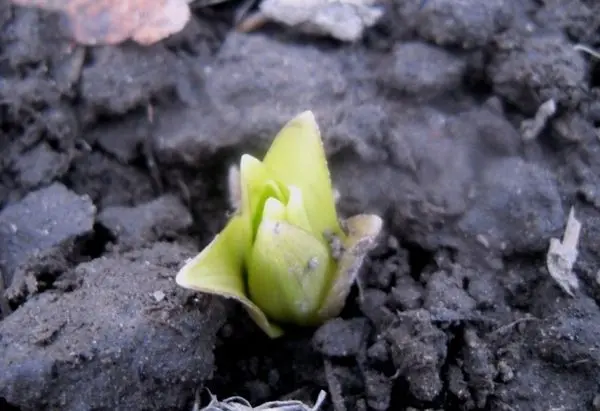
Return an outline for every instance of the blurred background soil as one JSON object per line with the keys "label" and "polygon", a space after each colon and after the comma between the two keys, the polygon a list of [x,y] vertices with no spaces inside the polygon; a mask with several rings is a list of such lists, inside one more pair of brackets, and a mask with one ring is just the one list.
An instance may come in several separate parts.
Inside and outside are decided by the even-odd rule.
{"label": "blurred background soil", "polygon": [[[355,44],[302,34],[271,23],[247,34],[234,30],[234,17],[239,0],[197,9],[184,30],[154,45],[80,46],[70,40],[56,14],[13,6],[0,0],[0,276],[3,281],[0,329],[0,408],[4,410],[192,410],[196,391],[206,387],[221,398],[240,394],[255,404],[286,397],[312,402],[321,388],[329,392],[326,411],[412,410],[567,411],[600,409],[600,136],[600,61],[573,47],[578,44],[600,48],[600,3],[592,0],[389,0],[382,19]],[[386,234],[360,274],[361,293],[353,291],[343,315],[315,330],[295,330],[280,340],[269,341],[234,303],[185,291],[174,284],[174,275],[185,260],[195,255],[222,227],[227,216],[226,170],[243,152],[261,156],[282,124],[307,108],[313,111],[321,128],[344,217],[359,212],[377,212],[386,219]],[[563,291],[547,271],[546,256],[551,238],[562,238],[570,208],[583,225],[575,269],[580,285],[572,297]],[[532,138],[525,138],[538,108],[551,99],[557,111]]]}

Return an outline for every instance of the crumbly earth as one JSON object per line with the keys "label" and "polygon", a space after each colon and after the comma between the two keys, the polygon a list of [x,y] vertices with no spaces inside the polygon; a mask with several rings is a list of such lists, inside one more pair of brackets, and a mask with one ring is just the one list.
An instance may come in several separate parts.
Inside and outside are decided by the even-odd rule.
{"label": "crumbly earth", "polygon": [[[325,410],[399,410],[574,411],[600,409],[600,80],[599,61],[573,47],[577,44],[600,47],[600,3],[590,0],[470,0],[386,1],[384,18],[356,44],[341,44],[327,39],[302,36],[270,24],[247,34],[234,30],[235,11],[242,0],[194,10],[194,17],[183,31],[149,48],[131,44],[85,48],[71,43],[57,15],[13,6],[0,0],[0,369],[0,408],[8,410],[192,410],[196,392],[206,388],[221,398],[240,394],[255,404],[287,397],[312,402],[321,388],[329,392]],[[341,194],[340,213],[377,212],[386,220],[386,230],[377,249],[369,256],[342,315],[317,329],[292,330],[283,339],[268,340],[236,304],[182,290],[172,281],[177,270],[218,232],[227,217],[226,170],[243,152],[261,156],[276,131],[294,115],[313,109],[322,130],[335,184]],[[545,264],[550,238],[561,238],[571,207],[583,225],[574,272],[580,284],[573,297],[566,294],[551,277]],[[557,110],[533,139],[523,139],[522,126],[551,98]]]}

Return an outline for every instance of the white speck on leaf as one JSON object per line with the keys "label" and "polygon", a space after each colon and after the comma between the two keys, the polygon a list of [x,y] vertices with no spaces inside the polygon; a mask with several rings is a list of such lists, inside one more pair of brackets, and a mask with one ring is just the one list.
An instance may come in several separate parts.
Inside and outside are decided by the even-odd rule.
{"label": "white speck on leaf", "polygon": [[319,264],[318,259],[317,257],[312,257],[308,262],[306,267],[306,271],[313,271],[317,268]]}
{"label": "white speck on leaf", "polygon": [[336,260],[340,259],[344,251],[344,247],[340,238],[336,234],[329,232],[324,232],[324,236],[329,245],[332,258]]}

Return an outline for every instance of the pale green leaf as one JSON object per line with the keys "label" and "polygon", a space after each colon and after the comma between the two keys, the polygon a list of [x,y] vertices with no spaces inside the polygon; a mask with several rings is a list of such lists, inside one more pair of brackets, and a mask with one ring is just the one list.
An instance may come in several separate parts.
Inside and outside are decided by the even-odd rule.
{"label": "pale green leaf", "polygon": [[251,225],[251,231],[254,235],[262,217],[264,205],[268,198],[274,197],[283,202],[286,202],[286,189],[278,184],[269,173],[269,171],[262,162],[250,155],[244,154],[241,159],[240,165],[241,207],[241,213],[247,217]]}
{"label": "pale green leaf", "polygon": [[286,221],[308,232],[313,232],[305,207],[303,195],[299,188],[290,185],[289,190],[289,197],[286,209]]}
{"label": "pale green leaf", "polygon": [[379,216],[375,215],[360,214],[352,217],[346,220],[346,224],[348,235],[343,244],[344,249],[337,266],[337,270],[334,275],[332,283],[322,305],[319,310],[319,316],[323,322],[340,314],[345,304],[348,295],[359,271],[366,255],[374,248],[378,236],[383,226],[383,221]]}
{"label": "pale green leaf", "polygon": [[263,216],[264,220],[265,219],[280,221],[284,221],[286,217],[286,209],[284,204],[276,198],[271,197],[266,200],[264,207]]}
{"label": "pale green leaf", "polygon": [[250,246],[249,234],[246,222],[241,215],[235,215],[221,232],[199,254],[184,265],[178,273],[176,277],[177,284],[188,289],[234,299],[241,303],[251,317],[264,332],[272,338],[282,335],[282,330],[277,326],[269,321],[263,312],[251,301],[247,298],[245,291],[243,261],[245,252]]}
{"label": "pale green leaf", "polygon": [[264,190],[265,185],[271,178],[266,168],[261,161],[252,156],[247,154],[243,154],[240,163],[240,172],[241,202],[242,212],[252,216],[256,214],[258,208],[258,204]]}
{"label": "pale green leaf", "polygon": [[302,193],[306,212],[312,229],[317,233],[332,232],[343,236],[337,217],[332,186],[325,153],[319,129],[312,111],[306,111],[289,121],[276,136],[263,161],[264,165],[269,169],[269,173],[286,186],[294,186],[300,189]]}
{"label": "pale green leaf", "polygon": [[260,225],[247,266],[248,272],[248,289],[250,298],[263,310],[268,317],[279,323],[293,323],[297,325],[313,325],[316,313],[324,296],[325,287],[329,280],[327,276],[331,261],[327,247],[309,232],[288,223],[265,218]]}

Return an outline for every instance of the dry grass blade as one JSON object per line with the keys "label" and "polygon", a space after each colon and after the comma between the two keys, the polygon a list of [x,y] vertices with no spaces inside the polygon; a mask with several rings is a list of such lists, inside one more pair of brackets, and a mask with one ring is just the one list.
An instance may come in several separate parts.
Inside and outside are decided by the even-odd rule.
{"label": "dry grass blade", "polygon": [[70,31],[77,42],[86,45],[109,44],[116,44],[129,39],[143,45],[149,45],[157,42],[183,29],[190,17],[190,11],[187,0],[11,0],[14,4],[27,7],[33,7],[60,12],[65,18]]}
{"label": "dry grass blade", "polygon": [[600,52],[588,46],[582,44],[578,44],[574,46],[574,50],[582,51],[598,59],[600,59]]}

